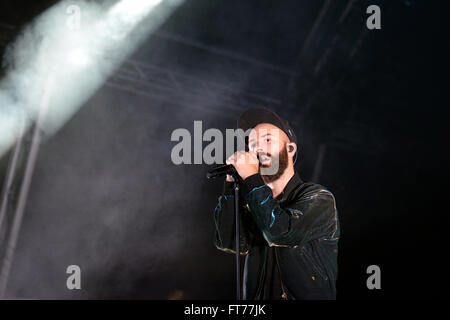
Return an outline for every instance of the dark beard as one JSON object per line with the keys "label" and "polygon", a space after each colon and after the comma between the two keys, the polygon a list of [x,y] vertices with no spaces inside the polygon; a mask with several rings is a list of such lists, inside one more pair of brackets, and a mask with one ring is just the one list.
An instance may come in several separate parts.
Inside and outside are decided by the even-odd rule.
{"label": "dark beard", "polygon": [[269,183],[274,181],[280,178],[285,171],[288,166],[288,155],[287,151],[284,147],[277,156],[271,156],[271,164],[276,163],[277,159],[278,160],[279,166],[277,173],[276,173],[272,175],[261,175],[265,183]]}

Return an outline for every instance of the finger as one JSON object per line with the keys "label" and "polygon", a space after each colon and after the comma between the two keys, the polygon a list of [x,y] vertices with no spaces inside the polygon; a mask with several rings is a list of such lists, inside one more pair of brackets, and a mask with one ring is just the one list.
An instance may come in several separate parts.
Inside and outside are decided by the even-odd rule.
{"label": "finger", "polygon": [[227,158],[226,163],[227,164],[233,164],[235,161],[235,154],[233,154]]}
{"label": "finger", "polygon": [[246,163],[246,157],[245,152],[239,151],[237,156],[235,160],[236,160],[236,163],[243,164],[241,163]]}
{"label": "finger", "polygon": [[227,174],[226,176],[226,180],[229,182],[234,182],[234,179],[231,175]]}

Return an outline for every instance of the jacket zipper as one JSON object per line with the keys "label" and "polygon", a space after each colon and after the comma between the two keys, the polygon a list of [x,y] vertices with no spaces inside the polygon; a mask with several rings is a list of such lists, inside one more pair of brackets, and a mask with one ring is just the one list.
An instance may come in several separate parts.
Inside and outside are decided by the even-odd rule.
{"label": "jacket zipper", "polygon": [[257,291],[256,289],[255,299],[257,299],[261,294],[263,278],[265,277],[265,273],[266,265],[267,264],[265,260],[264,265],[259,277]]}
{"label": "jacket zipper", "polygon": [[276,260],[277,265],[280,279],[281,286],[282,292],[282,296],[281,296],[283,300],[288,300],[288,296],[285,291],[281,275],[281,270],[279,265],[278,258],[277,250],[278,249],[274,248]]}

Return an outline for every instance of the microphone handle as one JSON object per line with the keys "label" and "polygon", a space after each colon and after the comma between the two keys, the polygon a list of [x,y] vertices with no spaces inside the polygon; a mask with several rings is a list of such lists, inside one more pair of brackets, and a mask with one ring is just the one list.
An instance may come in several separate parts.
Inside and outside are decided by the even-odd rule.
{"label": "microphone handle", "polygon": [[233,174],[237,171],[236,170],[233,165],[224,165],[217,167],[207,172],[207,178],[209,179],[214,178],[228,174],[232,175]]}

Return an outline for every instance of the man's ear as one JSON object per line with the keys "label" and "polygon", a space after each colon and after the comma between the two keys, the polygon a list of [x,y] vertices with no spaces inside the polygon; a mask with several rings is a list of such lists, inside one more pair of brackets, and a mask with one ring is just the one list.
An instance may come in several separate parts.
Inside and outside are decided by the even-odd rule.
{"label": "man's ear", "polygon": [[288,153],[293,153],[294,155],[297,150],[297,148],[296,143],[292,142],[293,143],[288,143]]}

